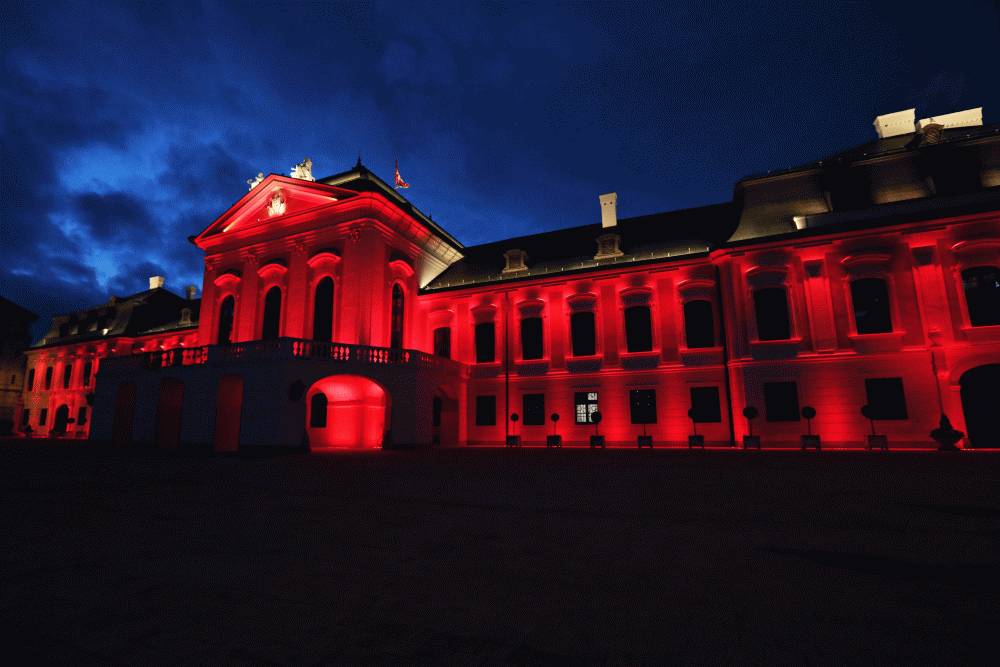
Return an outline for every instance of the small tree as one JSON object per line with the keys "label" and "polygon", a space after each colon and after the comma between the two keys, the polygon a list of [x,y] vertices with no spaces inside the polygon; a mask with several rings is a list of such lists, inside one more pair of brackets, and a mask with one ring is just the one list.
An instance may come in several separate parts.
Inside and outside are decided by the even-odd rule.
{"label": "small tree", "polygon": [[591,415],[590,420],[594,424],[595,430],[595,435],[598,435],[598,427],[602,419],[602,415],[600,411],[594,411]]}
{"label": "small tree", "polygon": [[816,410],[811,406],[804,406],[801,410],[802,417],[806,419],[807,423],[807,434],[812,436],[811,427],[811,421],[816,415]]}
{"label": "small tree", "polygon": [[747,422],[749,434],[752,438],[753,434],[752,425],[754,419],[758,417],[759,413],[757,408],[753,406],[747,406],[741,411]]}
{"label": "small tree", "polygon": [[557,435],[557,424],[560,418],[560,414],[555,412],[550,415],[550,420],[552,423],[553,435]]}
{"label": "small tree", "polygon": [[510,414],[510,420],[512,423],[512,435],[516,435],[516,426],[519,420],[519,416],[517,412]]}

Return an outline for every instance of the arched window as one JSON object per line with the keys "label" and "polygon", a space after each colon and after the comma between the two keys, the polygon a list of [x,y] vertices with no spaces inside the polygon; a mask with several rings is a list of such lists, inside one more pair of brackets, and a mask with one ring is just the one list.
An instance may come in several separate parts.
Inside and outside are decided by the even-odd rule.
{"label": "arched window", "polygon": [[230,295],[224,298],[219,308],[218,321],[218,329],[217,344],[228,344],[232,342],[232,335],[235,306],[235,300],[234,296]]}
{"label": "arched window", "polygon": [[627,352],[633,352],[652,351],[652,328],[650,308],[646,305],[638,305],[626,308],[624,313],[625,321]]}
{"label": "arched window", "polygon": [[971,326],[987,326],[1000,324],[1000,268],[992,266],[980,266],[967,269],[962,272],[962,279]]}
{"label": "arched window", "polygon": [[759,340],[763,341],[780,340],[788,340],[791,336],[791,331],[786,290],[784,287],[770,287],[755,290],[753,294],[754,300],[755,315]]}
{"label": "arched window", "polygon": [[391,324],[390,347],[395,349],[399,349],[403,347],[404,322],[404,310],[405,304],[403,291],[400,285],[397,283],[392,286],[391,303]]}
{"label": "arched window", "polygon": [[275,286],[268,290],[265,296],[261,338],[264,340],[271,340],[276,339],[280,336],[281,290],[279,287]]}
{"label": "arched window", "polygon": [[715,346],[713,309],[711,302],[704,300],[693,300],[685,303],[683,307],[684,315],[687,348],[706,348]]}
{"label": "arched window", "polygon": [[596,354],[595,314],[591,311],[574,312],[571,316],[571,334],[572,352],[574,356],[588,356]]}
{"label": "arched window", "polygon": [[321,391],[314,394],[310,400],[310,418],[309,425],[313,428],[325,428],[327,425],[327,412],[328,400],[324,393]]}
{"label": "arched window", "polygon": [[333,312],[334,284],[332,278],[325,277],[320,280],[315,289],[313,315],[313,329],[312,340],[331,342],[333,334]]}
{"label": "arched window", "polygon": [[887,333],[892,331],[892,325],[887,282],[880,278],[862,278],[851,282],[851,293],[854,310],[857,333],[862,334]]}
{"label": "arched window", "polygon": [[477,363],[489,363],[495,361],[495,325],[493,321],[477,323],[475,327],[475,350]]}

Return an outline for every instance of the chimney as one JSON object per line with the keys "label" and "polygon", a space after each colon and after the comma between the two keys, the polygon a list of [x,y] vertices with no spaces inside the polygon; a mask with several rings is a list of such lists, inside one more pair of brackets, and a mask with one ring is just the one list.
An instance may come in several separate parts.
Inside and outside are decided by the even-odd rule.
{"label": "chimney", "polygon": [[923,137],[922,144],[937,144],[941,139],[944,126],[938,123],[928,123],[921,126],[920,131]]}
{"label": "chimney", "polygon": [[882,115],[876,117],[873,123],[879,138],[882,139],[900,135],[909,134],[915,132],[915,108]]}
{"label": "chimney", "polygon": [[165,277],[157,275],[155,276],[149,276],[149,289],[163,288],[165,284]]}
{"label": "chimney", "polygon": [[608,228],[617,226],[617,213],[616,211],[617,193],[600,194],[599,198],[601,209],[601,216],[602,228]]}
{"label": "chimney", "polygon": [[197,290],[196,286],[192,284],[185,287],[186,297],[189,300],[193,300],[196,298]]}

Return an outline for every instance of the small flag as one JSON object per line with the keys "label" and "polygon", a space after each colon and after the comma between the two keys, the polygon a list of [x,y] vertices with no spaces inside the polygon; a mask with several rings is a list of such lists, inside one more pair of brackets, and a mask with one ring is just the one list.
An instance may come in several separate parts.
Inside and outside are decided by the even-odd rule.
{"label": "small flag", "polygon": [[398,166],[398,160],[397,158],[395,168],[395,180],[394,189],[405,189],[411,186],[403,180],[400,174]]}

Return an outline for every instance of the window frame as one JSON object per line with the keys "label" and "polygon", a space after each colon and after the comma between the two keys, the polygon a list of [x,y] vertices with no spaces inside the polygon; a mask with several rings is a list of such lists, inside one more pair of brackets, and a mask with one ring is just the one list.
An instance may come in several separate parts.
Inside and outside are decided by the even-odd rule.
{"label": "window frame", "polygon": [[[594,412],[599,412],[599,391],[574,391],[574,423],[578,425],[593,425],[592,416]],[[581,421],[580,407],[584,407],[584,420]]]}
{"label": "window frame", "polygon": [[[872,418],[878,421],[905,421],[909,419],[909,413],[906,400],[905,383],[902,377],[880,377],[876,378],[864,378],[866,403],[872,410]],[[888,410],[880,413],[880,408],[886,408],[887,404],[895,401],[873,401],[873,395],[877,396],[876,383],[881,383],[883,387],[891,386],[898,387],[898,395],[891,398],[900,400],[898,405],[891,407],[898,407],[902,409],[894,415],[890,415]]]}
{"label": "window frame", "polygon": [[[524,426],[545,426],[545,394],[541,392],[522,393],[521,405],[522,409],[521,421]],[[529,400],[533,402],[537,400],[538,405],[529,406]]]}
{"label": "window frame", "polygon": [[[478,427],[487,427],[496,426],[497,422],[497,409],[498,403],[496,394],[483,394],[475,396],[474,407],[475,412],[474,417],[474,424]],[[493,408],[487,412],[484,407],[489,403]]]}
{"label": "window frame", "polygon": [[[801,421],[801,400],[799,394],[798,382],[794,380],[776,380],[762,383],[762,398],[764,405],[764,417],[766,422],[783,422],[788,423]],[[794,389],[794,411],[782,412],[780,416],[772,415],[773,410],[769,408],[771,401],[769,402],[768,387],[778,386],[781,385],[791,385]]]}
{"label": "window frame", "polygon": [[[719,385],[702,385],[689,387],[690,404],[690,408],[695,416],[694,420],[698,423],[722,423],[723,420],[722,415],[721,393]],[[714,404],[708,412],[699,410],[698,400],[695,396],[707,396],[710,395],[714,397]],[[710,418],[702,418],[707,414]]]}
{"label": "window frame", "polygon": [[[655,388],[634,388],[629,390],[628,398],[629,404],[629,414],[630,424],[635,425],[646,425],[658,423],[658,408]],[[652,421],[647,421],[637,420],[637,411],[642,409],[651,410]],[[643,396],[647,398],[651,398],[651,407],[647,406],[643,407],[639,401]],[[640,420],[643,415],[639,415]]]}

